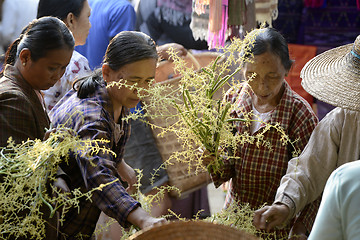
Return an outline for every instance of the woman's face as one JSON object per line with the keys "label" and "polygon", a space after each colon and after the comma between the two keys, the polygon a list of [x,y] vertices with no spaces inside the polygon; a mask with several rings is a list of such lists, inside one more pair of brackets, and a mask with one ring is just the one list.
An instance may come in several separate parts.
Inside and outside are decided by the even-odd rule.
{"label": "woman's face", "polygon": [[67,66],[71,58],[73,52],[73,48],[64,47],[64,48],[52,50],[49,50],[45,56],[35,61],[32,60],[30,51],[27,49],[23,49],[20,54],[19,58],[17,61],[17,67],[20,71],[26,81],[31,85],[33,89],[38,90],[45,90],[51,87],[61,78],[64,73]]}
{"label": "woman's face", "polygon": [[[112,82],[117,82],[124,83],[128,85],[135,85],[140,88],[148,88],[155,75],[157,60],[152,58],[149,58],[125,65],[117,71],[112,70],[108,65],[104,64],[103,67],[103,73],[104,79],[108,84]],[[128,108],[132,108],[136,106],[140,101],[138,91],[137,89],[129,89],[128,87],[122,86],[119,88],[116,84],[115,86],[109,87],[108,90],[110,97],[115,108],[119,108],[123,106]]]}
{"label": "woman's face", "polygon": [[69,28],[73,34],[75,40],[75,44],[76,46],[80,45],[84,45],[86,42],[87,37],[89,33],[89,30],[91,26],[89,19],[91,13],[91,9],[89,5],[87,0],[83,3],[83,7],[79,16],[80,17],[77,17],[73,16],[71,24],[67,23],[67,24]]}
{"label": "woman's face", "polygon": [[255,73],[255,77],[249,81],[249,85],[250,85],[254,93],[255,97],[255,103],[261,105],[270,105],[275,106],[279,103],[283,93],[284,87],[284,79],[287,73],[287,71],[281,62],[280,57],[275,54],[268,52],[259,55],[255,55],[253,59],[253,63],[246,63],[243,70],[244,76],[247,80]]}

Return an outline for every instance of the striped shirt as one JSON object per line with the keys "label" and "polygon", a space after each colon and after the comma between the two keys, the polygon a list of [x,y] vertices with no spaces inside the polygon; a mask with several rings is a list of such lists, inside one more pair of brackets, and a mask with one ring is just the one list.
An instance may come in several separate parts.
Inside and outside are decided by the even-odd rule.
{"label": "striped shirt", "polygon": [[[55,128],[60,125],[64,125],[75,130],[80,138],[94,140],[105,139],[110,141],[107,143],[99,143],[99,147],[105,147],[114,151],[116,156],[101,151],[98,153],[86,158],[74,153],[70,154],[69,164],[63,163],[61,166],[69,179],[69,186],[71,190],[78,188],[85,192],[104,184],[120,179],[115,166],[123,159],[124,147],[129,135],[130,125],[124,121],[120,124],[116,123],[113,118],[113,114],[112,105],[104,83],[96,89],[95,93],[84,99],[77,98],[77,93],[73,90],[69,91],[49,113],[51,120]],[[93,192],[91,200],[82,199],[80,205],[80,210],[77,208],[72,209],[66,214],[65,221],[60,231],[65,234],[71,239],[78,234],[82,234],[83,239],[87,239],[92,235],[101,211],[107,215],[115,219],[123,226],[128,226],[127,218],[128,214],[140,204],[131,197],[130,197],[119,180],[100,191]],[[122,117],[129,112],[127,109],[123,108]]]}
{"label": "striped shirt", "polygon": [[[238,150],[235,154],[237,158],[224,160],[224,166],[221,170],[222,174],[211,174],[215,185],[218,186],[231,179],[230,199],[228,198],[226,204],[233,198],[242,203],[249,203],[252,208],[258,208],[265,203],[271,204],[274,200],[276,192],[281,180],[282,176],[286,173],[288,162],[292,157],[292,153],[295,148],[302,151],[307,143],[310,136],[318,121],[316,116],[308,103],[291,89],[284,80],[285,90],[279,104],[270,114],[270,116],[265,122],[272,125],[279,123],[281,127],[292,141],[298,140],[293,145],[289,144],[284,145],[281,140],[282,134],[274,128],[271,128],[263,134],[264,140],[270,142],[271,149],[267,146],[248,143],[239,146]],[[235,108],[231,113],[231,117],[238,118],[242,118],[252,112],[252,92],[249,86],[245,83],[241,87],[235,91],[229,91],[225,99],[235,104]],[[261,124],[259,129],[252,134],[250,130],[250,124],[245,124],[242,122],[235,122],[234,124],[237,134],[241,134],[256,135],[264,130],[265,124]],[[305,225],[311,227],[316,214],[317,207],[309,209]]]}

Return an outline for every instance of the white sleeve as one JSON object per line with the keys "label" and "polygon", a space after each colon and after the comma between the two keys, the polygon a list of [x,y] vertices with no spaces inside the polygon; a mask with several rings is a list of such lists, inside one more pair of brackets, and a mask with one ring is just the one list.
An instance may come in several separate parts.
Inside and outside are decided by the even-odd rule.
{"label": "white sleeve", "polygon": [[360,161],[356,161],[345,164],[334,171],[328,180],[325,187],[321,204],[313,227],[308,240],[322,239],[333,240],[342,240],[340,239],[354,240],[359,239],[360,233],[360,210],[359,206],[360,198]]}
{"label": "white sleeve", "polygon": [[340,214],[341,209],[339,199],[339,180],[336,175],[331,175],[326,184],[321,203],[311,232],[308,240],[316,240],[320,239],[333,240],[339,240],[343,239],[342,234]]}

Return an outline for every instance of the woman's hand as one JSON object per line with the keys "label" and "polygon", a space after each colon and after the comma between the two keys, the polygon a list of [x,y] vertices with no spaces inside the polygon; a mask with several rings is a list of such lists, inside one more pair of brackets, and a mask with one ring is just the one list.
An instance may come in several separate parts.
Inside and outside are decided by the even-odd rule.
{"label": "woman's hand", "polygon": [[118,164],[117,169],[117,170],[122,180],[128,183],[128,186],[126,190],[129,194],[131,194],[135,191],[135,187],[133,185],[137,183],[137,179],[136,175],[135,170],[126,163],[123,158],[123,160]]}
{"label": "woman's hand", "polygon": [[127,218],[127,222],[128,221],[132,224],[139,227],[141,229],[143,229],[147,227],[153,226],[153,225],[166,222],[166,219],[162,218],[155,218],[149,215],[145,210],[140,207],[137,207],[137,208],[130,212]]}
{"label": "woman's hand", "polygon": [[163,45],[157,47],[157,49],[158,53],[161,58],[167,60],[172,61],[172,60],[169,55],[168,52],[169,49],[172,48],[176,54],[180,57],[186,56],[187,55],[187,51],[182,45],[175,43],[168,43]]}
{"label": "woman's hand", "polygon": [[53,128],[52,125],[51,123],[49,129],[45,129],[46,131],[43,138],[43,141],[46,141],[51,135],[52,134],[58,133],[57,140],[58,141],[60,142],[63,141],[64,138],[68,136],[76,136],[76,131],[75,133],[73,129],[63,127],[59,128]]}
{"label": "woman's hand", "polygon": [[[53,188],[52,194],[52,198],[55,199],[59,197],[59,194],[57,193],[64,194],[63,196],[67,199],[71,197],[70,196],[65,194],[70,194],[71,192],[66,182],[63,177],[59,176],[60,177],[57,177],[53,184],[54,190]],[[58,214],[63,214],[64,208],[58,205],[59,204],[58,201],[55,201],[55,206],[53,206],[56,210]]]}
{"label": "woman's hand", "polygon": [[46,129],[46,131],[43,138],[43,141],[45,141],[49,138],[51,134],[56,132],[56,128],[52,128],[50,124],[49,130]]}
{"label": "woman's hand", "polygon": [[215,155],[211,153],[207,150],[205,150],[202,154],[202,164],[206,167],[211,163],[215,161],[216,159]]}
{"label": "woman's hand", "polygon": [[269,231],[275,227],[280,226],[285,223],[285,222],[288,218],[290,213],[290,211],[289,207],[285,205],[280,203],[281,204],[274,204],[270,206],[266,206],[260,209],[255,211],[254,217],[253,224],[258,230],[264,230]]}

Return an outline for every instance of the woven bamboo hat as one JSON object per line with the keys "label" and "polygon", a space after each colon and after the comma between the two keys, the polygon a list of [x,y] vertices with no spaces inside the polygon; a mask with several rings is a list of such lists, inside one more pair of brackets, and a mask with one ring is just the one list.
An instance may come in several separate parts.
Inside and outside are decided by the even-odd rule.
{"label": "woven bamboo hat", "polygon": [[301,71],[302,85],[306,91],[318,99],[332,105],[356,111],[360,111],[360,34],[353,44],[349,44],[331,49],[315,57],[308,62]]}
{"label": "woven bamboo hat", "polygon": [[163,224],[144,229],[138,232],[131,236],[128,240],[230,240],[234,239],[239,240],[259,240],[259,238],[248,234],[243,231],[227,226],[208,222],[200,221],[173,221],[171,222],[167,222]]}

